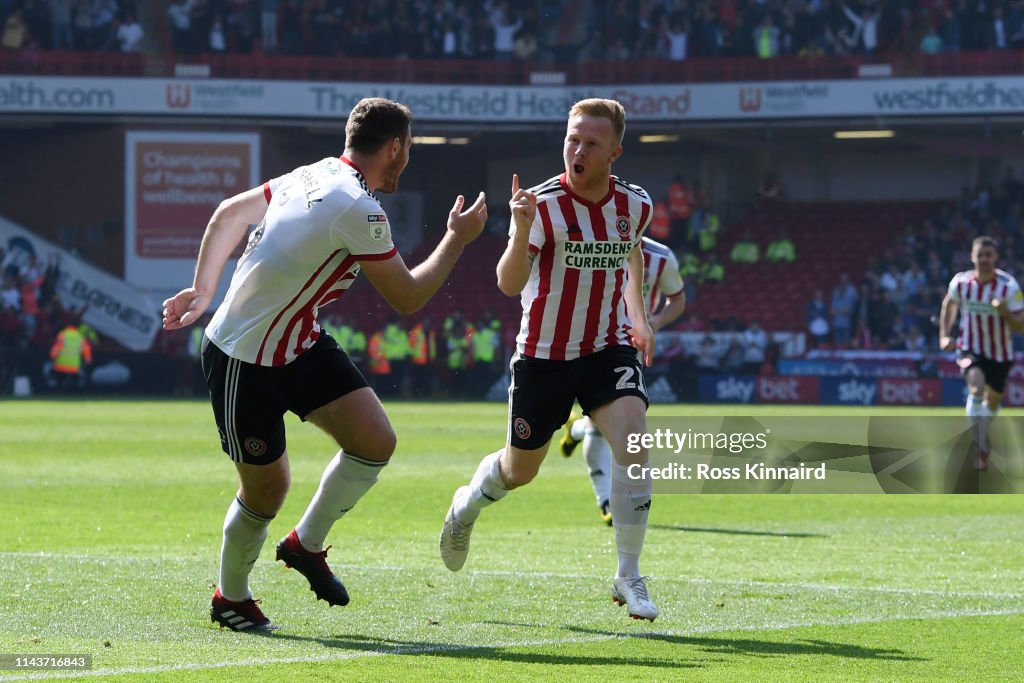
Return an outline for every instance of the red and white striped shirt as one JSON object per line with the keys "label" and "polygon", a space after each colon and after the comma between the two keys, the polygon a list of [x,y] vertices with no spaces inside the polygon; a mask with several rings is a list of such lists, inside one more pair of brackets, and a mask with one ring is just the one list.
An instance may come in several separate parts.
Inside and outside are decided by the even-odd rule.
{"label": "red and white striped shirt", "polygon": [[662,294],[668,297],[673,297],[681,293],[684,288],[677,259],[669,247],[648,237],[643,236],[641,245],[644,261],[644,275],[643,292],[649,313],[654,313],[659,306]]}
{"label": "red and white striped shirt", "polygon": [[1013,361],[1012,331],[1009,325],[990,303],[993,298],[1005,300],[1011,313],[1024,310],[1024,296],[1016,279],[1004,271],[997,269],[994,278],[984,283],[979,281],[975,271],[971,270],[958,273],[951,280],[948,292],[950,299],[959,303],[961,308],[960,321],[960,333],[957,340],[957,348],[999,362]]}
{"label": "red and white striped shirt", "polygon": [[577,196],[567,187],[564,174],[532,188],[538,199],[537,216],[531,228],[529,249],[534,256],[530,277],[521,295],[523,315],[517,342],[518,354],[528,357],[556,360],[569,360],[588,355],[609,346],[628,346],[631,326],[626,310],[624,298],[628,254],[638,243],[652,216],[652,203],[648,194],[641,188],[610,175],[608,195],[596,203]]}
{"label": "red and white striped shirt", "polygon": [[233,359],[264,366],[283,366],[313,346],[321,331],[316,315],[320,307],[341,297],[359,274],[359,261],[391,258],[396,252],[386,214],[368,189],[359,168],[343,157],[325,159],[264,183],[264,192],[269,205],[263,221],[251,233],[244,253],[237,263],[225,300],[218,308],[205,332],[212,342]]}

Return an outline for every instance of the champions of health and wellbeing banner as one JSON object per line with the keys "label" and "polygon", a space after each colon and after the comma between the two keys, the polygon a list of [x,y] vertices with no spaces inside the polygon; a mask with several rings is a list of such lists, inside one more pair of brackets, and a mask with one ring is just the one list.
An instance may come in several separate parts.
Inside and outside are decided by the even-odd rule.
{"label": "champions of health and wellbeing banner", "polygon": [[286,117],[309,119],[343,119],[359,99],[369,96],[386,97],[409,104],[418,120],[435,121],[523,122],[561,122],[575,100],[597,96],[617,99],[625,105],[632,121],[781,119],[794,118],[929,116],[1010,114],[1024,112],[1024,78],[1018,76],[943,78],[846,80],[791,82],[577,86],[481,86],[227,80],[202,79],[0,76],[0,114],[15,113]]}

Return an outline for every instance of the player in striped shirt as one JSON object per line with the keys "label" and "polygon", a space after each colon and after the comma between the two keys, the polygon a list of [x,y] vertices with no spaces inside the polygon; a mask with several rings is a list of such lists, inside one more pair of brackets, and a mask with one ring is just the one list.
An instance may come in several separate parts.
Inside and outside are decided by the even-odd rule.
{"label": "player in striped shirt", "polygon": [[645,433],[647,400],[638,349],[649,366],[654,340],[642,297],[643,259],[639,241],[652,216],[652,201],[644,190],[610,175],[612,163],[621,155],[626,111],[613,100],[591,99],[578,102],[570,109],[563,151],[564,173],[529,190],[520,188],[515,174],[512,183],[510,239],[497,267],[498,287],[508,296],[520,295],[523,312],[516,353],[512,358],[508,429],[505,447],[483,458],[469,485],[457,489],[439,540],[442,559],[449,570],[459,571],[467,559],[471,530],[482,509],[535,478],[554,432],[566,421],[576,399],[608,438],[615,456],[611,500],[615,520],[619,565],[612,587],[612,600],[626,605],[632,618],[654,620],[659,613],[638,570],[651,500],[651,480],[641,466],[628,471],[628,465],[647,465],[647,449],[626,450],[628,434]]}
{"label": "player in striped shirt", "polygon": [[211,620],[238,631],[276,629],[253,599],[247,580],[267,535],[268,525],[283,504],[291,480],[283,417],[288,410],[326,431],[341,448],[324,471],[319,488],[297,526],[277,546],[277,558],[304,575],[317,597],[335,606],[348,604],[348,592],[327,565],[324,544],[329,530],[371,487],[395,450],[395,435],[378,398],[346,354],[317,323],[318,308],[342,296],[361,270],[399,313],[411,313],[422,307],[446,280],[465,246],[479,235],[487,218],[483,192],[465,212],[461,194],[450,212],[444,236],[432,255],[410,272],[394,246],[388,220],[373,191],[393,192],[408,162],[411,145],[411,112],[403,105],[379,97],[360,100],[347,119],[345,153],[303,167],[222,202],[208,224],[201,245],[193,286],[164,301],[163,326],[170,331],[196,322],[210,304],[226,262],[252,224],[246,249],[237,263],[227,295],[207,328],[201,356],[222,447],[236,467],[241,485],[224,521],[219,584],[211,602]]}
{"label": "player in striped shirt", "polygon": [[[969,391],[966,409],[971,432],[977,446],[974,468],[982,471],[988,467],[988,428],[998,411],[1008,374],[1013,362],[1012,332],[1024,330],[1024,296],[1016,279],[1006,272],[996,268],[998,257],[998,245],[995,239],[983,235],[972,242],[971,260],[976,269],[957,273],[952,279],[942,306],[940,320],[940,347],[947,351],[957,350],[958,362]],[[949,333],[959,310],[960,314],[959,334],[955,340]]]}
{"label": "player in striped shirt", "polygon": [[[677,259],[669,247],[645,236],[641,244],[644,261],[644,276],[643,293],[652,329],[656,332],[677,319],[685,311],[686,297]],[[610,507],[610,480],[612,456],[609,444],[591,418],[574,413],[565,425],[564,434],[559,445],[563,456],[569,457],[581,442],[601,518],[608,526],[613,523]]]}

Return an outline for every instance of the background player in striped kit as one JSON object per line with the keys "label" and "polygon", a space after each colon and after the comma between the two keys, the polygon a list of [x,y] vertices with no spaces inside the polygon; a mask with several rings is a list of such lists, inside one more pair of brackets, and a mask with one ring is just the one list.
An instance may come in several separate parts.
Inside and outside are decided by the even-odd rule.
{"label": "background player in striped kit", "polygon": [[[940,345],[943,350],[957,350],[959,365],[969,390],[966,408],[971,432],[978,447],[973,467],[981,471],[988,467],[988,428],[998,411],[1008,374],[1013,362],[1012,331],[1024,331],[1024,296],[1016,279],[1008,273],[996,268],[998,257],[998,243],[992,237],[980,236],[972,242],[971,259],[976,269],[957,273],[952,279],[942,306],[940,318]],[[959,310],[960,314],[959,334],[955,340],[949,333]]]}
{"label": "background player in striped kit", "polygon": [[627,466],[648,463],[648,451],[626,452],[627,434],[646,432],[646,395],[638,349],[649,366],[653,347],[653,333],[647,320],[642,291],[643,265],[639,239],[652,218],[652,202],[646,191],[610,175],[611,165],[621,155],[626,111],[614,100],[592,99],[577,102],[570,110],[563,150],[564,173],[530,190],[521,189],[516,175],[512,183],[510,239],[497,267],[498,287],[508,296],[520,295],[524,313],[511,366],[509,421],[505,447],[483,458],[469,485],[456,490],[439,541],[442,560],[451,571],[459,571],[467,558],[471,531],[482,509],[535,478],[554,432],[566,421],[576,399],[609,438],[615,456],[611,506],[616,517],[616,543],[620,562],[612,588],[613,601],[625,605],[633,618],[654,620],[659,613],[638,570],[651,500],[650,477],[629,478]]}
{"label": "background player in striped kit", "polygon": [[388,221],[373,191],[393,192],[407,164],[412,143],[410,111],[403,105],[377,97],[359,101],[348,117],[344,155],[310,164],[222,202],[207,225],[201,246],[193,285],[164,302],[164,329],[177,329],[196,322],[212,301],[223,267],[250,225],[256,225],[236,266],[228,293],[206,330],[202,363],[223,448],[237,469],[241,485],[224,522],[219,585],[211,602],[211,620],[238,631],[276,629],[253,599],[247,580],[264,542],[269,524],[282,505],[291,483],[283,416],[289,410],[330,434],[341,448],[325,469],[318,489],[298,525],[277,545],[277,558],[304,574],[316,596],[332,605],[348,604],[348,592],[326,564],[325,540],[330,528],[370,489],[395,449],[396,437],[379,400],[347,355],[317,323],[318,308],[341,297],[361,270],[395,310],[408,314],[421,308],[444,283],[466,245],[479,235],[487,218],[484,193],[464,212],[464,196],[458,196],[447,219],[447,230],[433,253],[410,272],[394,246]]}
{"label": "background player in striped kit", "polygon": [[[655,332],[679,318],[685,310],[686,297],[677,259],[669,247],[645,236],[642,240],[641,246],[644,259],[644,277],[643,292],[648,311],[650,325]],[[610,489],[612,466],[612,455],[610,445],[590,417],[574,414],[565,425],[564,434],[559,445],[563,456],[569,457],[581,442],[601,519],[610,526],[613,520],[610,508]]]}

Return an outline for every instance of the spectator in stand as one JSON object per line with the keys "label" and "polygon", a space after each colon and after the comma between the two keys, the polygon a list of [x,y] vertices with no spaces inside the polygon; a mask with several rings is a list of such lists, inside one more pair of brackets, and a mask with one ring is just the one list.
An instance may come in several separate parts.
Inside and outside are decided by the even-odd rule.
{"label": "spectator in stand", "polygon": [[900,291],[902,276],[896,263],[892,262],[886,270],[879,276],[879,286],[891,294]]}
{"label": "spectator in stand", "polygon": [[1003,7],[997,3],[991,10],[991,17],[987,22],[987,26],[985,46],[988,50],[1002,50],[1007,49],[1010,45],[1010,31],[1003,14]]}
{"label": "spectator in stand", "polygon": [[261,48],[264,53],[273,53],[277,52],[277,33],[278,11],[278,0],[260,0],[260,18],[261,40]]}
{"label": "spectator in stand", "polygon": [[903,338],[906,350],[925,353],[928,345],[926,337],[917,326],[912,326],[907,328]]}
{"label": "spectator in stand", "polygon": [[719,283],[724,280],[725,272],[724,266],[719,261],[716,252],[711,252],[705,262],[701,264],[699,277],[701,284],[708,283]]}
{"label": "spectator in stand", "polygon": [[49,0],[48,4],[51,27],[51,47],[56,50],[69,49],[75,49],[75,43],[72,28],[72,0]]}
{"label": "spectator in stand", "polygon": [[783,228],[779,236],[772,242],[768,246],[765,255],[765,260],[769,262],[780,262],[791,263],[795,261],[796,255],[795,245],[789,238],[787,229]]}
{"label": "spectator in stand", "polygon": [[698,237],[699,248],[702,253],[712,251],[717,246],[717,234],[721,228],[721,222],[716,212],[710,208],[705,211]]}
{"label": "spectator in stand", "polygon": [[850,343],[852,334],[852,320],[857,302],[857,293],[846,273],[842,273],[838,284],[833,290],[831,302],[831,311],[833,341],[837,347],[845,347]]}
{"label": "spectator in stand", "polygon": [[226,21],[230,38],[230,46],[233,52],[245,54],[251,53],[257,30],[256,23],[257,17],[253,0],[230,0]]}
{"label": "spectator in stand", "polygon": [[889,348],[891,344],[894,330],[899,314],[899,310],[896,304],[891,300],[889,290],[879,289],[876,293],[877,299],[871,303],[868,325],[873,339],[884,348]]}
{"label": "spectator in stand", "polygon": [[688,237],[688,227],[692,208],[691,195],[684,176],[677,174],[668,189],[668,199],[671,229],[670,233],[671,241],[667,244],[674,250],[678,250]]}
{"label": "spectator in stand", "polygon": [[223,23],[222,18],[218,17],[214,19],[209,33],[208,46],[209,51],[215,54],[224,54],[227,50],[227,39],[223,27]]}
{"label": "spectator in stand", "polygon": [[144,30],[132,13],[127,13],[124,20],[119,26],[117,30],[117,39],[119,43],[121,52],[126,53],[136,53],[141,51],[142,44],[144,37]]}
{"label": "spectator in stand", "polygon": [[178,54],[187,54],[191,52],[192,34],[191,35],[192,23],[191,18],[192,0],[173,0],[172,4],[168,7],[167,12],[171,20],[173,49]]}
{"label": "spectator in stand", "polygon": [[738,338],[733,337],[730,341],[725,353],[719,363],[726,369],[731,372],[745,372],[745,367],[744,358],[745,352]]}
{"label": "spectator in stand", "polygon": [[3,287],[0,291],[0,308],[13,310],[16,313],[20,314],[21,310],[21,293],[16,276],[8,272],[4,274]]}
{"label": "spectator in stand", "polygon": [[302,23],[302,9],[301,0],[285,0],[281,11],[280,24],[281,51],[286,54],[293,55],[301,54],[303,50]]}
{"label": "spectator in stand", "polygon": [[677,19],[669,25],[664,35],[667,43],[665,56],[671,61],[684,61],[688,55],[688,43],[689,39],[688,28],[682,21]]}
{"label": "spectator in stand", "polygon": [[15,9],[6,20],[0,44],[4,49],[17,50],[21,50],[29,45],[29,32],[28,27],[23,18],[23,13],[21,9]]}
{"label": "spectator in stand", "polygon": [[534,61],[538,55],[539,45],[535,34],[532,30],[524,29],[515,40],[513,49],[517,60],[529,63]]}
{"label": "spectator in stand", "polygon": [[755,29],[753,34],[754,48],[755,55],[762,59],[768,59],[776,57],[780,54],[780,49],[781,31],[774,23],[772,16],[770,12],[765,12],[759,26]]}
{"label": "spectator in stand", "polygon": [[117,33],[115,27],[119,9],[117,0],[92,0],[91,8],[92,40],[93,49],[97,51],[113,51],[117,38]]}
{"label": "spectator in stand", "polygon": [[769,341],[767,333],[760,326],[756,320],[751,322],[748,328],[742,334],[740,339],[743,351],[744,372],[748,374],[759,374],[766,357],[766,351]]}
{"label": "spectator in stand", "polygon": [[828,310],[825,302],[823,292],[819,289],[815,289],[813,295],[812,299],[809,303],[806,316],[807,328],[813,340],[813,346],[817,347],[827,342],[829,335],[830,329],[828,321]]}
{"label": "spectator in stand", "polygon": [[696,366],[699,372],[710,373],[718,371],[722,356],[713,338],[709,334],[705,334],[697,353]]}
{"label": "spectator in stand", "polygon": [[735,244],[730,254],[731,260],[736,263],[747,263],[751,264],[756,263],[760,260],[760,248],[754,240],[752,236],[751,232],[748,228],[744,233],[743,238]]}
{"label": "spectator in stand", "polygon": [[655,240],[666,244],[670,244],[671,229],[670,214],[667,196],[662,196],[654,203],[653,210],[653,214],[646,235]]}
{"label": "spectator in stand", "polygon": [[881,9],[872,10],[870,5],[865,4],[859,15],[853,12],[843,1],[842,6],[844,13],[853,26],[853,32],[850,41],[853,46],[865,54],[871,55],[878,49],[879,41],[879,25],[881,18]]}
{"label": "spectator in stand", "polygon": [[507,0],[502,0],[490,14],[490,24],[494,32],[494,59],[501,62],[512,61],[514,55],[515,35],[523,26],[523,19],[514,15]]}
{"label": "spectator in stand", "polygon": [[937,54],[943,51],[943,40],[936,30],[935,26],[930,22],[927,27],[926,32],[920,43],[919,48],[922,53],[929,54]]}

